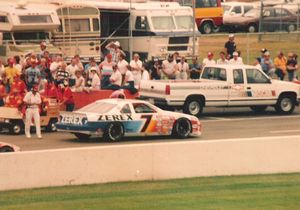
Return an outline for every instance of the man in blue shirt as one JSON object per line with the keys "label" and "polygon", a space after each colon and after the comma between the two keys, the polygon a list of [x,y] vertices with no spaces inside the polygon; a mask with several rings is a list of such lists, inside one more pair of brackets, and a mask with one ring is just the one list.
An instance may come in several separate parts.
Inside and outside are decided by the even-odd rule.
{"label": "man in blue shirt", "polygon": [[40,81],[41,75],[40,71],[37,66],[37,62],[35,58],[31,58],[30,64],[32,65],[30,67],[26,69],[25,73],[25,77],[28,90],[32,89],[33,86],[38,85]]}

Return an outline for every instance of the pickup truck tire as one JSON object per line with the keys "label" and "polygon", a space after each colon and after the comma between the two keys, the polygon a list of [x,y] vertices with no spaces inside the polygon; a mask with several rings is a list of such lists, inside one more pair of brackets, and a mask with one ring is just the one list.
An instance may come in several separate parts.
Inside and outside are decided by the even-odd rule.
{"label": "pickup truck tire", "polygon": [[200,32],[203,34],[211,34],[213,32],[213,28],[214,28],[212,23],[208,21],[207,21],[203,23],[202,23],[200,27]]}
{"label": "pickup truck tire", "polygon": [[201,114],[203,110],[203,104],[201,100],[196,98],[190,98],[189,100],[188,98],[183,107],[183,111],[184,113],[199,117]]}
{"label": "pickup truck tire", "polygon": [[294,111],[296,103],[295,98],[290,95],[286,94],[281,96],[280,97],[277,102],[275,106],[275,109],[277,113],[282,114],[290,114]]}
{"label": "pickup truck tire", "polygon": [[261,105],[259,106],[251,106],[250,109],[255,113],[263,113],[266,109],[268,106]]}
{"label": "pickup truck tire", "polygon": [[174,123],[173,127],[172,134],[173,137],[182,139],[185,138],[189,137],[190,134],[192,130],[192,126],[190,121],[188,119],[184,118],[180,118]]}
{"label": "pickup truck tire", "polygon": [[91,136],[91,135],[80,133],[72,133],[81,141],[88,140]]}
{"label": "pickup truck tire", "polygon": [[124,127],[121,122],[113,122],[108,124],[104,131],[103,137],[105,141],[114,142],[121,140],[124,136],[125,132]]}

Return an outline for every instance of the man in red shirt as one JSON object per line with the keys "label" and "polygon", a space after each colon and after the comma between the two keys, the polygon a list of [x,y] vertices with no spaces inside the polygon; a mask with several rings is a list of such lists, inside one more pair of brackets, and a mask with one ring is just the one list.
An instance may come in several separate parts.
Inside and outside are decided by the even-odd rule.
{"label": "man in red shirt", "polygon": [[11,85],[11,90],[16,89],[17,89],[19,93],[23,96],[25,95],[26,89],[26,85],[24,81],[20,79],[20,76],[19,75],[15,75],[13,78],[13,83]]}
{"label": "man in red shirt", "polygon": [[10,107],[18,108],[21,109],[21,107],[23,100],[23,96],[19,93],[18,89],[14,88],[14,90],[13,88],[9,94],[6,99],[6,103],[5,106]]}
{"label": "man in red shirt", "polygon": [[66,111],[72,112],[73,111],[75,106],[74,101],[73,94],[70,87],[68,86],[68,82],[66,81],[62,84],[61,84],[63,99],[61,103],[62,104],[66,105]]}
{"label": "man in red shirt", "polygon": [[7,95],[6,90],[6,88],[2,81],[2,78],[0,78],[0,107],[3,106],[4,106],[4,100]]}

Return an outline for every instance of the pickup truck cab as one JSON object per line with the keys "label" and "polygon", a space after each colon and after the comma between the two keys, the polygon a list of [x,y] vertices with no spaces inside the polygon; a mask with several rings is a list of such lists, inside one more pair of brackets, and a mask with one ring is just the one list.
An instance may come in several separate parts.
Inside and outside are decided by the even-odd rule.
{"label": "pickup truck cab", "polygon": [[276,80],[270,78],[262,71],[255,66],[243,65],[211,65],[205,67],[202,72],[201,76],[199,80],[164,80],[142,81],[140,89],[140,98],[151,102],[163,108],[178,108],[183,109],[183,112],[196,116],[200,116],[204,107],[249,107],[256,112],[262,112],[269,106],[273,106],[278,113],[283,114],[289,114],[293,112],[300,99],[300,85],[294,83]]}

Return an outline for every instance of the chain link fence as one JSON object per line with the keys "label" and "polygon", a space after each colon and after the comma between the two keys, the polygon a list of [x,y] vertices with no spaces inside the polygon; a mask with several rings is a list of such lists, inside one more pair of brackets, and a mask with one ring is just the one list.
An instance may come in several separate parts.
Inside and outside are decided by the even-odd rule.
{"label": "chain link fence", "polygon": [[[277,32],[275,33],[255,33],[235,34],[235,41],[237,45],[237,50],[241,52],[241,56],[245,64],[253,64],[256,58],[261,56],[261,49],[266,48],[270,52],[272,60],[276,56],[278,51],[282,50],[285,55],[289,52],[292,52],[300,56],[300,32],[286,33],[288,32]],[[201,35],[199,38],[199,53],[200,61],[207,56],[207,52],[211,51],[215,54],[215,59],[217,59],[220,52],[225,50],[224,48],[225,42],[229,41],[228,40],[228,34],[212,34],[210,35]]]}

